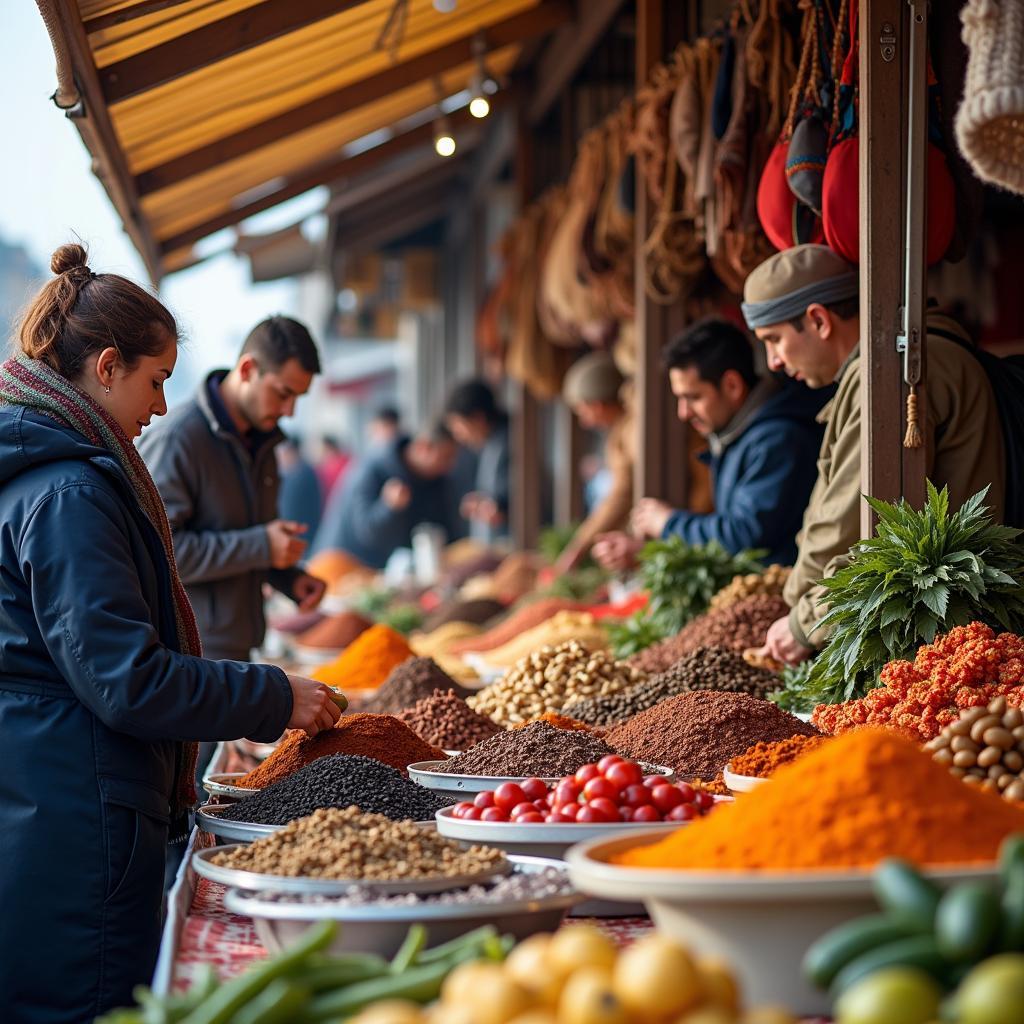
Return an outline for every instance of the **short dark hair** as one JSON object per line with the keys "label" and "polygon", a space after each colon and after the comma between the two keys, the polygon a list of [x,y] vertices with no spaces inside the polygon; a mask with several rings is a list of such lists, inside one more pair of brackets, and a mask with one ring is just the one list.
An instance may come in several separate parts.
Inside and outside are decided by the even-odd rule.
{"label": "short dark hair", "polygon": [[[841,320],[848,320],[859,315],[859,295],[848,298],[827,303],[821,303],[828,311]],[[790,319],[790,324],[798,331],[803,331],[806,313]]]}
{"label": "short dark hair", "polygon": [[397,427],[400,423],[400,414],[395,406],[385,405],[376,410],[371,418],[374,421],[379,421],[387,423]]}
{"label": "short dark hair", "polygon": [[722,319],[711,318],[700,321],[673,339],[664,349],[662,358],[665,369],[685,369],[696,366],[701,379],[718,387],[725,372],[731,370],[738,372],[748,387],[753,387],[758,379],[754,364],[754,353],[748,335],[733,323]]}
{"label": "short dark hair", "polygon": [[294,357],[307,373],[318,374],[321,368],[318,352],[309,330],[298,321],[281,315],[275,315],[262,321],[251,330],[242,347],[241,354],[252,354],[263,370],[277,370]]}
{"label": "short dark hair", "polygon": [[492,424],[500,421],[504,415],[498,404],[493,391],[489,384],[484,379],[474,378],[463,381],[455,386],[449,395],[444,408],[444,415],[457,415],[466,417],[481,414]]}

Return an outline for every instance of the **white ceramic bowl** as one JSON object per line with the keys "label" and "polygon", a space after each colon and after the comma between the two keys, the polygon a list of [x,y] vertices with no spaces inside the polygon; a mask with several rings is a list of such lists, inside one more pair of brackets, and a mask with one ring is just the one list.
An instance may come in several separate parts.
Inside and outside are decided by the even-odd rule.
{"label": "white ceramic bowl", "polygon": [[233,801],[240,800],[260,792],[260,788],[251,788],[238,786],[237,781],[245,776],[246,772],[212,772],[203,777],[202,784],[210,796]]}
{"label": "white ceramic bowl", "polygon": [[[870,871],[777,872],[702,872],[620,867],[610,863],[610,857],[638,845],[646,845],[664,838],[664,830],[581,843],[566,852],[573,885],[583,893],[606,898],[643,901],[657,927],[699,953],[725,958],[737,970],[746,1001],[752,1004],[779,1004],[798,1014],[828,1014],[828,998],[805,982],[799,969],[805,952],[816,939],[838,925],[878,909],[872,894]],[[927,876],[940,885],[995,877],[996,867],[926,871]]]}
{"label": "white ceramic bowl", "polygon": [[[437,760],[410,764],[407,769],[411,780],[443,796],[450,798],[453,803],[466,799],[469,794],[495,789],[504,782],[522,783],[527,777],[499,777],[455,774],[436,771],[437,765],[444,763]],[[644,765],[645,773],[665,776],[668,781],[674,780],[673,769],[664,766]],[[560,776],[541,779],[550,787],[562,780]]]}
{"label": "white ceramic bowl", "polygon": [[760,777],[739,775],[731,772],[727,765],[723,772],[723,779],[726,786],[734,793],[747,793],[752,791],[768,780]]}

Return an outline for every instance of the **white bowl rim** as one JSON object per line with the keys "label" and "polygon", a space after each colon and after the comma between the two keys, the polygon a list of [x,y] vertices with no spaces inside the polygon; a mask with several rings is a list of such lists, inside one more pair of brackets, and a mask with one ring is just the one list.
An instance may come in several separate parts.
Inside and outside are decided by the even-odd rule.
{"label": "white bowl rim", "polygon": [[[415,774],[427,781],[441,782],[448,781],[458,781],[472,783],[485,782],[496,786],[506,782],[521,782],[534,776],[492,776],[460,774],[434,771],[433,767],[444,762],[436,760],[412,763],[406,767],[411,778]],[[662,775],[668,780],[674,779],[675,771],[668,766],[645,763],[645,766],[657,770],[648,774]],[[539,777],[543,782],[550,784],[560,782],[565,776]],[[435,785],[427,788],[453,789],[453,786]]]}

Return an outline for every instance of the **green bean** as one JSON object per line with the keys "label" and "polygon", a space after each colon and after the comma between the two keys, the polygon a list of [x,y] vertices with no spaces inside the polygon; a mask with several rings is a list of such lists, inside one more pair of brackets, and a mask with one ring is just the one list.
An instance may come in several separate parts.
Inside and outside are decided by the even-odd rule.
{"label": "green bean", "polygon": [[390,973],[399,975],[414,965],[426,945],[427,937],[427,929],[420,923],[414,923],[409,929],[405,939],[392,961],[390,967]]}
{"label": "green bean", "polygon": [[459,952],[463,949],[471,946],[478,947],[490,938],[496,938],[498,934],[493,925],[485,925],[443,944],[424,951],[419,956],[417,962],[423,964],[434,962],[445,959],[451,955]]}
{"label": "green bean", "polygon": [[388,962],[380,958],[376,958],[376,963],[367,962],[362,964],[344,963],[334,964],[329,962],[304,964],[293,975],[294,982],[314,992],[342,987],[342,986],[383,976],[389,972]]}
{"label": "green bean", "polygon": [[279,978],[269,984],[265,990],[234,1015],[232,1024],[290,1024],[294,1017],[308,1002],[310,998],[309,990],[294,984],[286,978]]}
{"label": "green bean", "polygon": [[287,975],[311,954],[325,948],[335,936],[337,929],[334,921],[323,921],[307,930],[300,939],[274,958],[254,968],[224,984],[185,1018],[185,1024],[228,1024],[234,1014],[273,981]]}

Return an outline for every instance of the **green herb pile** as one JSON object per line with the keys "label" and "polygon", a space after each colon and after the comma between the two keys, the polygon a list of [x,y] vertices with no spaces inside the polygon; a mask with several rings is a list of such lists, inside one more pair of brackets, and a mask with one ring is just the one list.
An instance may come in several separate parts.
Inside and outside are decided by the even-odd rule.
{"label": "green herb pile", "polygon": [[833,631],[827,646],[813,663],[787,672],[778,701],[788,708],[808,710],[819,703],[836,703],[861,697],[879,684],[878,674],[888,661],[912,657],[919,646],[932,642],[937,633],[977,620],[1018,634],[1024,625],[1024,547],[1017,541],[1021,531],[995,524],[984,502],[987,489],[968,500],[960,509],[950,514],[947,488],[940,492],[929,482],[925,508],[918,512],[904,500],[895,505],[867,497],[879,520],[875,536],[853,547],[849,564],[822,582],[828,593],[829,610],[819,623]]}

